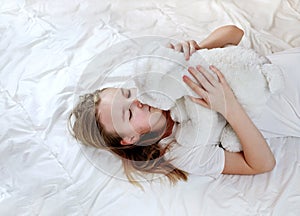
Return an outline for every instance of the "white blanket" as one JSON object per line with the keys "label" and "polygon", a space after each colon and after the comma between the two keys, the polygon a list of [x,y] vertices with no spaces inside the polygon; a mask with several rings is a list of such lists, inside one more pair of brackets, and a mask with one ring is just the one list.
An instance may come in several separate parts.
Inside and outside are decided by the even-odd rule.
{"label": "white blanket", "polygon": [[[237,176],[225,175],[215,179],[190,175],[188,182],[181,182],[175,186],[157,180],[152,183],[142,182],[144,191],[132,185],[126,180],[119,160],[108,152],[83,147],[70,136],[67,127],[67,118],[79,94],[92,91],[100,87],[103,79],[124,82],[124,75],[128,76],[128,71],[116,71],[109,74],[102,68],[89,71],[84,70],[90,63],[102,65],[106,55],[123,56],[114,52],[122,49],[122,42],[143,37],[164,37],[166,41],[173,41],[193,39],[200,41],[214,29],[224,24],[236,24],[246,32],[243,44],[253,48],[263,55],[293,47],[300,46],[300,0],[257,0],[247,1],[229,0],[225,1],[195,0],[182,1],[178,0],[139,0],[119,1],[53,0],[49,1],[37,0],[2,0],[0,6],[0,126],[0,215],[102,215],[106,216],[125,215],[165,216],[238,215],[283,215],[292,216],[300,214],[300,189],[299,185],[300,173],[300,139],[292,137],[268,140],[277,160],[276,168],[272,172],[254,176]],[[115,63],[120,63],[121,58],[117,58]]]}

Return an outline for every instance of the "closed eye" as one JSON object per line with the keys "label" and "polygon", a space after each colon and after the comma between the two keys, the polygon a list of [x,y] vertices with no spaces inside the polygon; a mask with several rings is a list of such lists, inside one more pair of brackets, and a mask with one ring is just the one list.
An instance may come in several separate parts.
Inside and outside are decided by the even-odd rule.
{"label": "closed eye", "polygon": [[132,117],[132,112],[130,108],[129,111],[129,121]]}

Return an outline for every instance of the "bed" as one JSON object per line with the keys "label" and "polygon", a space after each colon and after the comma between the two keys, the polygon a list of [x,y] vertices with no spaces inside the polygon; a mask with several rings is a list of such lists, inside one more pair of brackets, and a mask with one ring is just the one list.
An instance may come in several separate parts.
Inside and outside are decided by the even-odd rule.
{"label": "bed", "polygon": [[0,7],[0,126],[0,215],[152,215],[170,216],[183,215],[195,216],[206,215],[282,215],[293,216],[300,215],[300,138],[293,137],[277,138],[268,140],[277,161],[276,167],[272,172],[254,176],[223,175],[216,179],[200,176],[190,175],[188,182],[180,182],[173,186],[162,178],[157,178],[151,182],[141,180],[142,189],[131,184],[126,180],[120,161],[105,151],[84,147],[75,141],[67,130],[67,120],[79,90],[86,91],[90,89],[79,89],[78,84],[87,76],[84,72],[86,68],[99,54],[123,41],[141,37],[158,37],[181,41],[189,39],[201,40],[217,27],[228,24],[237,25],[245,31],[244,44],[265,55],[290,48],[300,46],[300,0],[253,0],[249,1],[227,0],[191,0],[187,1],[171,0],[131,0],[127,1],[109,0],[51,0],[2,0]]}

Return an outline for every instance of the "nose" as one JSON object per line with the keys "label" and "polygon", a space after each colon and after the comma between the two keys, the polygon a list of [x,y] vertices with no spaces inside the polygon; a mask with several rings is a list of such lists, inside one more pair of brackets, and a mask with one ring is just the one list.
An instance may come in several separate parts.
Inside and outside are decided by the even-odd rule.
{"label": "nose", "polygon": [[134,105],[138,107],[139,108],[143,108],[144,105],[142,103],[136,99],[132,102],[132,105]]}

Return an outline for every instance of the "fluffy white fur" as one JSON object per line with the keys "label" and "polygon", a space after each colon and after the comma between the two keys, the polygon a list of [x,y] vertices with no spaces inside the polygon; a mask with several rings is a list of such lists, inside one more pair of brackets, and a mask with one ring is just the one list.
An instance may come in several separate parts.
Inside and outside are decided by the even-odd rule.
{"label": "fluffy white fur", "polygon": [[221,144],[226,150],[236,152],[241,151],[242,149],[236,134],[222,116],[215,112],[205,108],[192,102],[187,95],[198,96],[182,82],[182,76],[185,74],[190,76],[187,71],[188,66],[194,66],[200,64],[209,71],[208,66],[212,64],[219,68],[224,75],[238,100],[251,118],[255,118],[259,116],[267,101],[270,95],[282,89],[283,85],[281,71],[277,66],[270,64],[267,58],[259,55],[254,51],[237,46],[207,50],[207,49],[200,50],[193,54],[188,62],[185,60],[182,53],[161,46],[157,47],[152,47],[146,51],[147,55],[143,55],[137,62],[135,69],[136,75],[134,79],[138,92],[138,99],[143,103],[165,110],[171,110],[171,115],[174,120],[180,123],[176,137],[178,143],[186,144],[192,141],[192,145],[215,145],[221,142]]}

